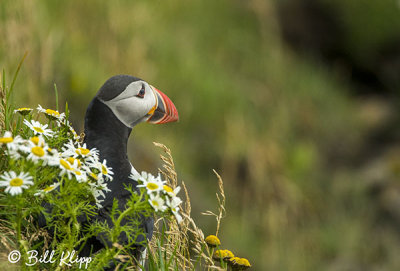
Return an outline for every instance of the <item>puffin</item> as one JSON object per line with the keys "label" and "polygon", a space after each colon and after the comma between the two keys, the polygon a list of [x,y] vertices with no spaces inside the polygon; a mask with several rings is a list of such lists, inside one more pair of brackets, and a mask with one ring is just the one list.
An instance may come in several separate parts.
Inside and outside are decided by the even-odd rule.
{"label": "puffin", "polygon": [[[85,114],[84,136],[84,142],[89,149],[96,148],[99,152],[100,161],[106,160],[107,165],[111,167],[114,173],[112,181],[108,183],[109,192],[105,196],[102,206],[92,218],[86,218],[79,221],[83,225],[93,220],[107,223],[111,228],[113,224],[110,216],[114,199],[118,199],[118,210],[123,211],[131,193],[124,188],[131,185],[138,192],[137,183],[128,177],[133,172],[137,172],[128,159],[127,148],[129,136],[136,125],[143,122],[154,124],[161,124],[178,121],[179,119],[178,112],[174,104],[165,94],[142,79],[127,75],[117,75],[108,79],[101,87],[90,103]],[[139,260],[145,248],[142,244],[145,238],[151,240],[154,222],[152,217],[143,217],[139,224],[146,236],[141,236],[135,241],[138,245],[131,250],[132,256]],[[110,247],[114,244],[105,236],[101,234],[90,238],[80,252],[80,256],[88,256],[105,247]],[[122,245],[129,239],[123,232],[118,239]],[[122,225],[128,221],[122,221]]]}

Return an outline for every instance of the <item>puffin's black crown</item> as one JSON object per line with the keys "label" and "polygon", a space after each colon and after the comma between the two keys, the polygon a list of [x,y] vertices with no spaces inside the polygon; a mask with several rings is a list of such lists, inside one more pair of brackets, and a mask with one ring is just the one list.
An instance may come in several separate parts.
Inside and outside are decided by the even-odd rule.
{"label": "puffin's black crown", "polygon": [[143,80],[142,79],[128,75],[115,75],[107,80],[99,90],[96,96],[102,100],[107,101],[111,100],[123,92],[129,84],[136,81]]}

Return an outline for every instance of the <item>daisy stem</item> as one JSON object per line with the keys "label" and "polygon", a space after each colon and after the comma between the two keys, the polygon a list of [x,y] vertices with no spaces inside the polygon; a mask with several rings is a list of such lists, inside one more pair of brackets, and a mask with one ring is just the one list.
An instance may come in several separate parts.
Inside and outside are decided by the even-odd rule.
{"label": "daisy stem", "polygon": [[120,228],[120,224],[123,218],[128,215],[131,211],[137,208],[137,204],[141,202],[143,197],[143,193],[141,193],[140,196],[139,200],[132,206],[129,207],[124,211],[120,214],[117,220],[114,224],[115,226],[116,231],[114,232],[119,234],[114,234],[113,242],[116,242],[119,235]]}

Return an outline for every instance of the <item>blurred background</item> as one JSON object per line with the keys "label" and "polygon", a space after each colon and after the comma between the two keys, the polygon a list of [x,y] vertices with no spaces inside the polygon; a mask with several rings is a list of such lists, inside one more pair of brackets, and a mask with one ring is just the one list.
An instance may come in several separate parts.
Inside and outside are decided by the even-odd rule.
{"label": "blurred background", "polygon": [[400,1],[396,0],[293,0],[269,1],[265,0],[119,1],[58,1],[48,0],[16,1],[2,0],[0,4],[0,66],[11,77],[23,55],[28,52],[15,87],[14,100],[18,106],[35,106],[55,107],[54,83],[58,87],[60,105],[68,101],[72,122],[77,131],[83,131],[83,121],[86,107],[103,82],[114,74],[129,74],[142,78],[167,94],[178,108],[180,119],[178,123],[157,126],[141,124],[134,129],[130,141],[130,158],[136,169],[155,172],[161,163],[158,158],[160,150],[152,145],[153,141],[164,143],[172,150],[180,180],[186,181],[191,197],[194,217],[207,235],[215,231],[215,219],[199,215],[202,210],[216,210],[217,180],[211,169],[216,169],[224,179],[227,198],[227,215],[223,222],[220,236],[224,247],[249,260],[257,270],[400,270],[400,105]]}

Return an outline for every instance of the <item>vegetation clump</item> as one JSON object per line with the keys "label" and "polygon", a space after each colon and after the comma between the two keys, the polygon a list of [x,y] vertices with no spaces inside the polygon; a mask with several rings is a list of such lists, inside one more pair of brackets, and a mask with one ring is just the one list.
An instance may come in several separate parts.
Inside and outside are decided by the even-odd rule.
{"label": "vegetation clump", "polygon": [[[133,172],[129,177],[133,183],[125,189],[131,194],[124,210],[118,211],[118,203],[115,199],[111,213],[113,226],[92,219],[101,208],[106,193],[111,192],[107,185],[113,181],[114,170],[107,165],[107,160],[100,160],[98,150],[88,148],[83,141],[85,135],[78,135],[68,120],[69,114],[67,103],[63,114],[57,109],[46,109],[39,105],[36,110],[26,107],[15,109],[8,99],[2,99],[0,116],[2,121],[0,132],[0,256],[11,268],[14,264],[22,269],[31,270],[79,269],[98,270],[109,267],[112,262],[120,270],[144,269],[153,270],[195,270],[199,267],[227,269],[227,264],[212,256],[219,254],[210,247],[218,247],[220,242],[217,236],[222,218],[225,211],[225,198],[222,180],[217,173],[220,192],[218,196],[220,213],[205,212],[206,215],[214,215],[217,219],[217,228],[216,235],[211,235],[206,238],[191,216],[190,198],[185,184],[179,185],[170,149],[159,143],[153,143],[165,152],[166,156],[161,155],[164,165],[157,175],[145,172]],[[139,221],[143,217],[156,217],[155,232],[151,241],[144,239],[139,245],[146,247],[149,253],[141,259],[133,258],[131,252],[144,234]],[[111,245],[87,257],[81,257],[80,253],[88,240],[96,236],[105,236],[112,241]],[[13,89],[7,87],[3,76],[0,92],[4,98],[9,96]],[[123,233],[129,236],[127,244],[120,244],[118,238]],[[83,216],[92,222],[85,226],[80,223]],[[177,194],[183,189],[186,198],[184,202]],[[45,221],[45,227],[39,227],[39,221]],[[15,251],[21,254],[15,258]],[[135,191],[134,187],[139,187],[139,192]],[[121,220],[129,220],[123,225]]]}

